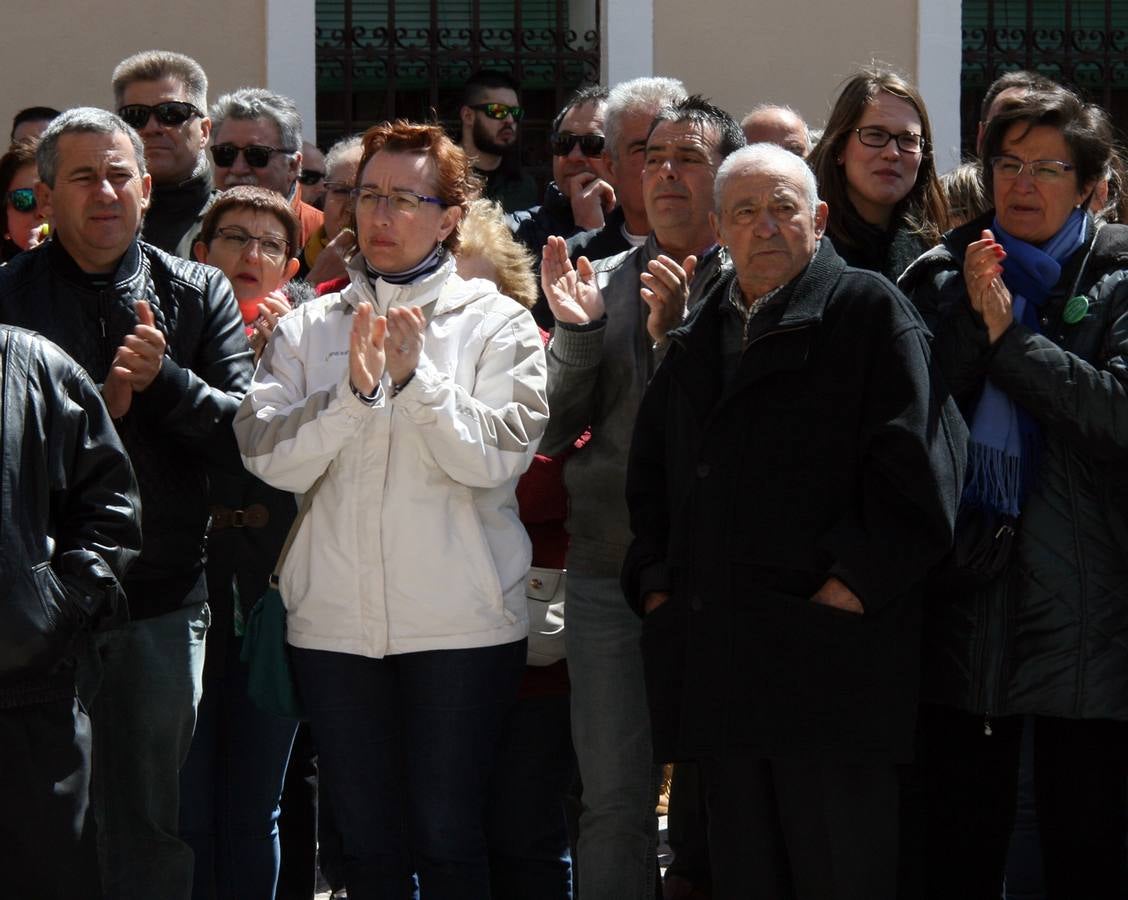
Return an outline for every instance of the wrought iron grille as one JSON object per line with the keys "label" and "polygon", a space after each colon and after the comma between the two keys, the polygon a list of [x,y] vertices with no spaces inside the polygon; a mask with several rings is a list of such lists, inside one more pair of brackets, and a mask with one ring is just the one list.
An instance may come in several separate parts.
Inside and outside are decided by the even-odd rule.
{"label": "wrought iron grille", "polygon": [[510,72],[521,86],[521,101],[527,112],[519,132],[523,161],[537,171],[547,168],[547,132],[556,111],[577,86],[599,82],[600,68],[599,0],[316,0],[316,56],[319,143],[326,145],[342,135],[362,131],[373,123],[396,117],[442,121],[457,135],[458,102],[463,84],[474,69],[491,68]]}
{"label": "wrought iron grille", "polygon": [[1031,69],[1079,90],[1091,101],[1102,104],[1118,126],[1128,112],[1128,0],[964,0],[962,7],[962,63],[961,130],[965,152],[972,152],[982,99],[990,82],[1008,70]]}

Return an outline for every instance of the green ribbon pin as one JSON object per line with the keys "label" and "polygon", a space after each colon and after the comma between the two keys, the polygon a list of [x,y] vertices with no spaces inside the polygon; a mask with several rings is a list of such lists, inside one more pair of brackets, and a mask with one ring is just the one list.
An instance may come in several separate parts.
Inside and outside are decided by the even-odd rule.
{"label": "green ribbon pin", "polygon": [[1079,295],[1072,298],[1068,301],[1064,309],[1063,316],[1063,321],[1067,324],[1076,324],[1085,318],[1089,307],[1089,302],[1087,298]]}

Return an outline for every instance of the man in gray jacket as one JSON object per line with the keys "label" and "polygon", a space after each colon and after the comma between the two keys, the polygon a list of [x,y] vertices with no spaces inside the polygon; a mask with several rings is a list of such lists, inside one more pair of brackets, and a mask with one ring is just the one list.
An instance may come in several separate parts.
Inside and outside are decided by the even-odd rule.
{"label": "man in gray jacket", "polygon": [[720,259],[710,221],[715,173],[724,158],[745,143],[739,127],[730,115],[697,96],[658,112],[650,128],[642,177],[645,206],[652,231],[645,245],[599,262],[595,268],[585,257],[572,269],[563,239],[551,237],[542,257],[542,285],[557,323],[548,356],[550,419],[541,450],[551,455],[562,451],[589,426],[592,440],[565,464],[565,479],[570,498],[567,650],[572,687],[572,727],[583,787],[578,850],[581,894],[588,900],[650,900],[654,895],[657,787],[639,642],[640,621],[625,603],[618,577],[631,536],[625,499],[625,472],[632,429],[644,389],[664,352],[667,332],[677,326],[719,271]]}

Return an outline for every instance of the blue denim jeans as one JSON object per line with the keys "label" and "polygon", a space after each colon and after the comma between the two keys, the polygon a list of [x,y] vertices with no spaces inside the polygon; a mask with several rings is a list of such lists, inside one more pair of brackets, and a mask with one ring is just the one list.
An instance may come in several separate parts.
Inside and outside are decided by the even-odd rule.
{"label": "blue denim jeans", "polygon": [[116,900],[188,900],[191,891],[193,858],[190,848],[179,836],[179,771],[188,754],[201,692],[205,634],[211,618],[206,603],[197,603],[157,617],[138,620],[94,635],[91,652],[80,659],[77,677],[79,694],[88,708],[93,729],[93,806],[97,827],[99,861],[105,895]]}
{"label": "blue denim jeans", "polygon": [[350,900],[405,900],[413,895],[413,872],[418,875],[420,895],[427,900],[489,900],[490,882],[483,816],[500,725],[514,699],[526,652],[525,640],[492,647],[411,653],[375,659],[349,654],[292,648],[292,662],[319,755],[320,788],[329,794],[342,840],[346,885]]}
{"label": "blue denim jeans", "polygon": [[275,896],[279,867],[278,813],[283,781],[297,723],[259,710],[247,694],[247,665],[238,660],[242,640],[230,636],[224,648],[224,657],[211,678],[207,673],[190,752],[181,773],[180,835],[193,850],[195,860],[192,896],[195,900],[254,898],[269,900]]}
{"label": "blue denim jeans", "polygon": [[655,894],[657,831],[656,804],[660,770],[654,763],[640,643],[641,621],[627,605],[617,579],[579,576],[569,572],[567,581],[566,646],[571,684],[572,733],[582,784],[581,808],[577,852],[579,895],[584,900],[652,900]]}
{"label": "blue denim jeans", "polygon": [[563,802],[573,777],[574,759],[571,742],[568,698],[567,694],[523,697],[514,704],[503,725],[491,786],[486,821],[493,900],[569,900],[572,896],[571,852]]}

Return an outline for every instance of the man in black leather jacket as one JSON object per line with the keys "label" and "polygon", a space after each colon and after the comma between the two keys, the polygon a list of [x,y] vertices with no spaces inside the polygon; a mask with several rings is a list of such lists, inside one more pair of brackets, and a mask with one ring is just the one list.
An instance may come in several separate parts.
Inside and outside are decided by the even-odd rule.
{"label": "man in black leather jacket", "polygon": [[0,321],[36,329],[66,349],[98,384],[137,474],[144,507],[142,554],[125,582],[132,622],[97,635],[97,653],[78,667],[79,694],[89,707],[94,735],[93,797],[104,891],[119,900],[135,897],[188,898],[192,877],[192,853],[178,837],[178,772],[189,747],[201,685],[204,635],[209,621],[203,563],[208,510],[206,465],[240,467],[230,423],[251,375],[251,353],[230,286],[220,271],[173,257],[136,239],[151,191],[140,137],[119,118],[102,110],[79,107],[54,120],[39,144],[37,199],[55,224],[53,239],[0,271]]}
{"label": "man in black leather jacket", "polygon": [[75,658],[80,639],[96,624],[105,624],[126,612],[118,580],[140,549],[140,506],[130,462],[95,387],[81,368],[49,342],[24,331],[0,327],[0,480],[4,507],[0,522],[0,793],[0,859],[12,896],[97,897],[97,872],[90,829],[84,829],[90,776],[90,722],[75,698]]}

